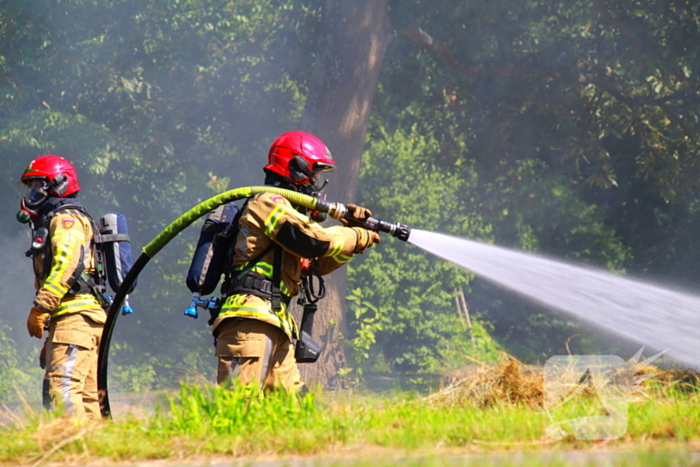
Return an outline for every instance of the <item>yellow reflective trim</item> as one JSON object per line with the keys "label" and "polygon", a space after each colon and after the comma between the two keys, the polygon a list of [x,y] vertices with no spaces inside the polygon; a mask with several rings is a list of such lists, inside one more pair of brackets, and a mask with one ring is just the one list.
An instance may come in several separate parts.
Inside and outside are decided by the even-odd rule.
{"label": "yellow reflective trim", "polygon": [[220,316],[235,316],[255,318],[275,318],[279,321],[279,326],[294,336],[296,335],[296,326],[291,315],[286,312],[286,306],[284,302],[281,303],[281,309],[279,313],[273,312],[270,300],[266,299],[264,304],[256,306],[245,303],[247,295],[240,294],[231,296],[227,299],[220,312]]}
{"label": "yellow reflective trim", "polygon": [[343,255],[338,255],[338,256],[333,258],[337,263],[342,264],[346,263],[352,258],[351,256]]}
{"label": "yellow reflective trim", "polygon": [[223,316],[241,316],[262,317],[266,317],[271,315],[267,312],[261,312],[256,308],[241,307],[234,310],[227,310],[220,313]]}
{"label": "yellow reflective trim", "polygon": [[74,295],[74,299],[76,300],[80,300],[95,299],[95,297],[91,294],[87,293],[89,294],[80,294]]}
{"label": "yellow reflective trim", "polygon": [[90,297],[87,298],[72,300],[64,304],[59,305],[59,306],[51,312],[52,316],[58,316],[69,312],[76,309],[81,309],[92,308],[96,307],[101,308],[101,307],[93,296],[80,295],[79,297]]}
{"label": "yellow reflective trim", "polygon": [[338,232],[334,232],[334,246],[329,255],[327,255],[333,258],[337,257],[341,252],[343,249],[344,243],[342,235]]}
{"label": "yellow reflective trim", "polygon": [[285,206],[281,205],[276,205],[268,217],[264,222],[265,230],[265,236],[271,237],[278,223],[280,218],[287,210]]}
{"label": "yellow reflective trim", "polygon": [[261,274],[270,279],[272,278],[273,269],[271,265],[263,263],[263,264],[258,263],[258,264],[254,266],[251,270],[251,272],[256,272]]}
{"label": "yellow reflective trim", "polygon": [[55,294],[55,295],[59,297],[63,297],[65,295],[68,290],[68,288],[61,285],[48,280],[44,282],[43,287],[44,288]]}
{"label": "yellow reflective trim", "polygon": [[56,244],[56,254],[53,255],[53,264],[50,272],[43,285],[47,289],[59,297],[64,296],[69,289],[61,284],[62,280],[66,274],[66,271],[70,262],[73,251],[79,244],[79,239],[70,231],[56,231],[53,236],[52,245]]}

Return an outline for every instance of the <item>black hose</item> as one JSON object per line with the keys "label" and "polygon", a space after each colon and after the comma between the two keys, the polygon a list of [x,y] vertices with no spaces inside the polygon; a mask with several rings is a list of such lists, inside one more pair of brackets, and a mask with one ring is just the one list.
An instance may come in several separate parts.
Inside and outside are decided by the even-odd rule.
{"label": "black hose", "polygon": [[143,252],[133,265],[124,279],[118,291],[107,312],[107,318],[104,327],[98,354],[98,369],[97,374],[98,382],[98,391],[101,415],[105,418],[111,418],[111,411],[107,386],[108,358],[111,339],[116,322],[122,304],[128,292],[142,270],[151,258]]}

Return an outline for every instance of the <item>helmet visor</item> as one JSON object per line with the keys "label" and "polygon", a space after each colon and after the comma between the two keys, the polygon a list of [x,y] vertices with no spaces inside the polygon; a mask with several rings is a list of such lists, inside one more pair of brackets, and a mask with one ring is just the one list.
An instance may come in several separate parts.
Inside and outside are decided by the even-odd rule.
{"label": "helmet visor", "polygon": [[25,182],[25,194],[23,198],[26,205],[31,208],[37,207],[43,203],[48,196],[48,185],[45,180],[39,179],[33,179]]}
{"label": "helmet visor", "polygon": [[316,163],[309,182],[315,190],[320,191],[324,187],[327,182],[325,178],[326,174],[335,170],[336,168],[334,165],[318,163]]}

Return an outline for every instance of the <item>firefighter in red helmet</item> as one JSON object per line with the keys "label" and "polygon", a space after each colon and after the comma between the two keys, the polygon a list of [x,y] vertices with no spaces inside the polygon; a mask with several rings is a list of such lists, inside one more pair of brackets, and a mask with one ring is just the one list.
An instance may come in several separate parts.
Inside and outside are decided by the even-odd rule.
{"label": "firefighter in red helmet", "polygon": [[[223,285],[225,299],[218,316],[213,323],[213,334],[217,338],[218,380],[221,384],[232,377],[245,384],[256,384],[265,390],[282,387],[289,391],[299,391],[303,386],[295,360],[292,340],[299,337],[296,323],[286,309],[291,299],[301,291],[303,269],[313,268],[320,274],[326,274],[346,263],[354,255],[363,252],[380,239],[377,233],[360,227],[337,226],[323,227],[312,221],[305,209],[292,205],[285,197],[270,193],[262,193],[248,200],[242,211],[232,267],[232,279]],[[335,163],[326,145],[317,137],[301,131],[292,131],[279,136],[269,150],[265,184],[310,194],[317,194],[326,183],[325,174],[335,169]],[[372,215],[369,210],[349,204],[355,218],[362,220]],[[247,273],[241,277],[234,273],[247,269]]]}
{"label": "firefighter in red helmet", "polygon": [[93,239],[93,223],[87,212],[77,199],[80,189],[75,169],[69,161],[56,155],[45,155],[32,160],[21,176],[20,182],[26,189],[17,217],[20,222],[29,223],[32,229],[32,245],[26,256],[32,257],[34,266],[36,295],[28,317],[27,326],[30,336],[41,339],[47,329],[49,334],[41,353],[40,362],[45,371],[42,393],[45,407],[50,408],[60,406],[77,418],[100,419],[97,391],[97,353],[106,316],[105,312],[90,284],[94,284],[96,272],[92,243]]}

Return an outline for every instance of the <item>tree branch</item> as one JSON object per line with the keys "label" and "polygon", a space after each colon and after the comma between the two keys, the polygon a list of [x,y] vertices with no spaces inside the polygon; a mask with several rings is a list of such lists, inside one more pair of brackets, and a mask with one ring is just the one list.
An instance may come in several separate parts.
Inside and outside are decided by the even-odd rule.
{"label": "tree branch", "polygon": [[533,76],[552,79],[571,84],[577,84],[585,86],[591,84],[610,94],[620,101],[630,104],[634,99],[623,95],[612,82],[597,77],[587,76],[582,74],[576,75],[545,68],[523,67],[506,63],[480,62],[465,61],[457,58],[448,47],[418,27],[412,27],[403,31],[403,33],[428,52],[450,68],[465,76],[482,75],[487,75],[491,74],[509,76]]}
{"label": "tree branch", "polygon": [[690,94],[686,92],[679,92],[663,97],[648,97],[644,96],[634,97],[625,95],[611,81],[595,76],[567,73],[549,69],[513,65],[508,63],[499,63],[483,61],[479,62],[467,61],[457,58],[447,46],[434,38],[418,27],[412,27],[402,31],[405,35],[445,65],[464,76],[484,75],[525,76],[533,76],[551,79],[570,84],[587,85],[593,85],[606,92],[628,106],[667,106],[674,101],[682,101],[686,103],[695,103],[700,102],[700,96]]}
{"label": "tree branch", "polygon": [[619,30],[638,50],[642,50],[643,46],[642,42],[632,30],[627,27],[611,15],[604,7],[601,0],[592,0],[595,7],[604,22],[608,23]]}
{"label": "tree branch", "polygon": [[644,54],[651,50],[651,59],[655,61],[657,66],[663,70],[665,69],[679,81],[687,90],[693,90],[692,85],[682,73],[674,67],[668,65],[658,52],[658,48],[656,44],[652,44],[651,41],[641,38],[630,28],[626,26],[623,22],[612,16],[603,4],[602,0],[592,0],[595,7],[601,17],[602,21],[607,23],[618,29],[632,44],[636,49]]}

